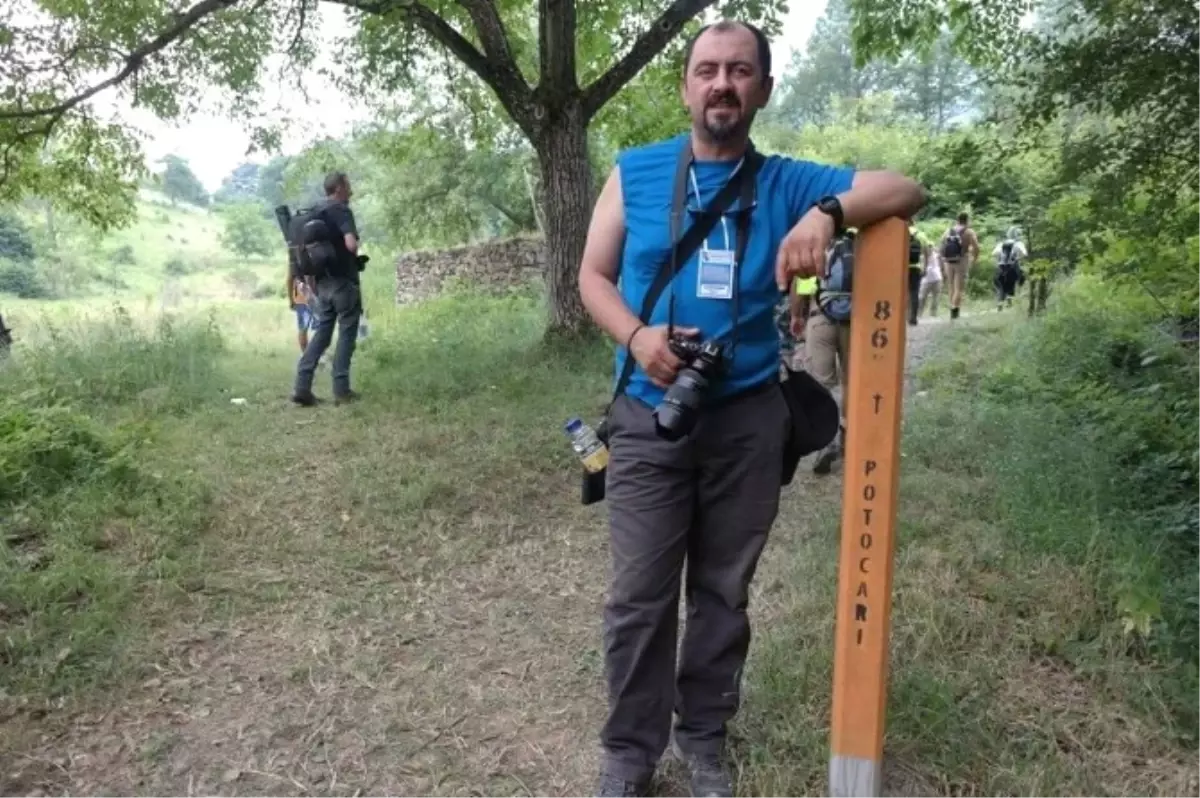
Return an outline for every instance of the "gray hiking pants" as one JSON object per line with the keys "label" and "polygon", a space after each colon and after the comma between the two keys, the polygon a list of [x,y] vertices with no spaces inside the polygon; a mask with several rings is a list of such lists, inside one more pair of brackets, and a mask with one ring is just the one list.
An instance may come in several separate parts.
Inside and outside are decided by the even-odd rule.
{"label": "gray hiking pants", "polygon": [[[692,435],[673,443],[657,437],[651,408],[625,395],[617,399],[610,414],[610,456],[606,487],[612,560],[611,589],[603,614],[610,713],[601,734],[606,772],[630,782],[651,776],[669,740],[674,710],[676,743],[689,755],[718,754],[723,748],[727,722],[738,712],[741,675],[749,646],[748,589],[778,508],[784,443],[790,418],[785,400],[776,386],[765,386],[702,413]],[[680,584],[686,596],[687,616],[678,670],[676,664]]]}
{"label": "gray hiking pants", "polygon": [[316,281],[316,313],[317,327],[299,361],[293,395],[303,396],[311,393],[315,370],[318,362],[332,341],[335,323],[338,331],[338,339],[332,362],[333,392],[335,396],[344,396],[350,392],[349,372],[352,356],[356,346],[360,317],[362,312],[361,291],[357,281],[339,277],[327,277]]}

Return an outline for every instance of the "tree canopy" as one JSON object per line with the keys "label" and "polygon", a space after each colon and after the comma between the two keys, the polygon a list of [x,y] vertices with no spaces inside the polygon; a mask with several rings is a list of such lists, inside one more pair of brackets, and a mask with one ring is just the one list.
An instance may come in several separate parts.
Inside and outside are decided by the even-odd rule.
{"label": "tree canopy", "polygon": [[[516,128],[538,156],[541,197],[546,204],[547,278],[552,327],[575,331],[585,322],[574,279],[592,198],[587,129],[604,107],[666,48],[698,14],[715,5],[717,0],[675,0],[657,5],[627,0],[536,0],[201,0],[183,9],[168,0],[139,0],[134,14],[123,5],[20,0],[0,17],[0,49],[7,92],[0,100],[0,187],[11,200],[35,186],[39,192],[62,193],[61,188],[32,169],[61,169],[108,152],[103,179],[110,200],[127,198],[134,182],[137,149],[125,128],[99,125],[91,100],[106,89],[164,119],[177,119],[196,107],[194,85],[222,88],[229,112],[254,120],[256,141],[270,145],[278,133],[254,114],[271,54],[283,53],[293,74],[313,65],[322,46],[316,16],[322,7],[341,8],[351,24],[350,36],[332,45],[347,54],[344,73],[326,75],[326,82],[356,96],[388,100],[399,91],[438,82],[472,113],[477,131],[495,134],[509,124]],[[727,0],[722,12],[761,23],[769,33],[778,31],[783,0]],[[96,223],[113,223],[123,217],[110,206],[91,214]],[[643,134],[648,127],[639,120],[626,121]],[[662,67],[651,74],[665,77],[671,70]]]}
{"label": "tree canopy", "polygon": [[173,202],[184,202],[201,207],[207,206],[209,202],[209,196],[202,184],[193,172],[185,159],[175,155],[168,155],[163,159],[164,169],[160,177],[160,182],[163,193]]}

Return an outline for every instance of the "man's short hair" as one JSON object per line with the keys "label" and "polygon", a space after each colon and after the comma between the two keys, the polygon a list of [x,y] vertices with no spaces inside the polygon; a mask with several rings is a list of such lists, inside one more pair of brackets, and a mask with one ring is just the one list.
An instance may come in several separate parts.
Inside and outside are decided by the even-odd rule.
{"label": "man's short hair", "polygon": [[337,192],[337,190],[347,183],[347,173],[340,171],[332,171],[326,175],[323,185],[324,192],[326,196],[330,196]]}
{"label": "man's short hair", "polygon": [[957,218],[957,222],[964,225],[968,224],[969,220],[969,213],[963,212],[958,214]]}
{"label": "man's short hair", "polygon": [[771,59],[770,42],[761,29],[750,23],[728,20],[721,20],[704,26],[693,36],[686,43],[683,67],[685,77],[688,70],[694,46],[699,37],[711,29],[720,32],[727,32],[741,27],[749,30],[755,37],[757,48],[757,53],[763,81],[771,76]]}

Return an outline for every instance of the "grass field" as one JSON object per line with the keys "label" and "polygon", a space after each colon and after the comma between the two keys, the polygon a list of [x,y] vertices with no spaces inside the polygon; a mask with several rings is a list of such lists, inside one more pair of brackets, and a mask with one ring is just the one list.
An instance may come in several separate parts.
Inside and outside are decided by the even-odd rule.
{"label": "grass field", "polygon": [[[282,299],[231,299],[161,312],[153,302],[121,314],[94,302],[84,320],[75,305],[16,303],[12,326],[29,330],[0,381],[0,472],[27,475],[0,499],[6,533],[0,548],[0,750],[13,752],[0,775],[0,791],[149,794],[586,794],[592,790],[603,709],[600,613],[608,565],[603,508],[579,506],[577,473],[560,427],[569,414],[595,418],[607,396],[608,347],[558,348],[543,343],[537,298],[452,295],[402,310],[391,305],[388,275],[366,272],[372,332],[354,359],[360,404],[302,410],[286,403],[296,356],[293,325]],[[963,392],[1018,336],[1017,316],[979,315],[967,325],[921,325],[910,344],[916,386],[906,409],[885,787],[890,794],[1196,794],[1195,664],[1152,653],[1125,632],[1110,580],[1118,564],[1151,564],[1153,553],[1116,546],[1121,530],[1105,497],[1121,472],[1098,447],[1037,405],[1005,415]],[[751,598],[756,631],[735,742],[741,795],[824,792],[840,482],[802,473],[785,499]],[[668,768],[660,790],[681,795],[679,773]]]}

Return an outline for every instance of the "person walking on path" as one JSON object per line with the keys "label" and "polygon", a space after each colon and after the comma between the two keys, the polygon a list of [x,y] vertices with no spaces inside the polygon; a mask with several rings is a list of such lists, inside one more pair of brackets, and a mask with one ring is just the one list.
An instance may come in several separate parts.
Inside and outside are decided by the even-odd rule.
{"label": "person walking on path", "polygon": [[940,252],[948,283],[950,307],[950,317],[953,321],[959,317],[970,269],[978,258],[980,251],[978,239],[974,230],[969,225],[969,214],[964,212],[958,215],[957,222],[946,231],[941,240]]}
{"label": "person walking on path", "polygon": [[1023,263],[1028,259],[1028,252],[1019,239],[1017,228],[1011,228],[1004,240],[998,243],[993,251],[993,256],[996,261],[996,273],[993,281],[996,289],[997,309],[1002,310],[1006,307],[1011,307],[1017,288],[1025,282]]}
{"label": "person walking on path", "polygon": [[943,282],[943,276],[939,253],[931,248],[920,286],[918,300],[919,304],[918,311],[919,315],[925,316],[928,308],[930,317],[936,317],[938,313],[938,302],[941,294]]}
{"label": "person walking on path", "polygon": [[919,292],[931,248],[924,236],[909,219],[909,228],[908,283],[908,325],[914,325],[918,324]]}
{"label": "person walking on path", "polygon": [[298,335],[298,342],[301,355],[306,350],[309,342],[309,332],[316,329],[316,321],[314,309],[316,302],[315,293],[308,280],[292,275],[289,271],[289,284],[288,293],[290,306],[296,316]]}
{"label": "person walking on path", "polygon": [[[834,465],[843,456],[845,440],[845,401],[848,378],[850,335],[850,320],[847,313],[842,319],[831,316],[818,299],[818,294],[827,287],[822,280],[807,295],[802,297],[801,315],[808,320],[805,344],[805,363],[807,371],[834,396],[839,408],[840,422],[838,435],[816,455],[813,465],[813,473],[823,475],[831,473]],[[826,256],[827,262],[831,263],[848,258],[853,263],[856,231],[850,230],[834,242]]]}

